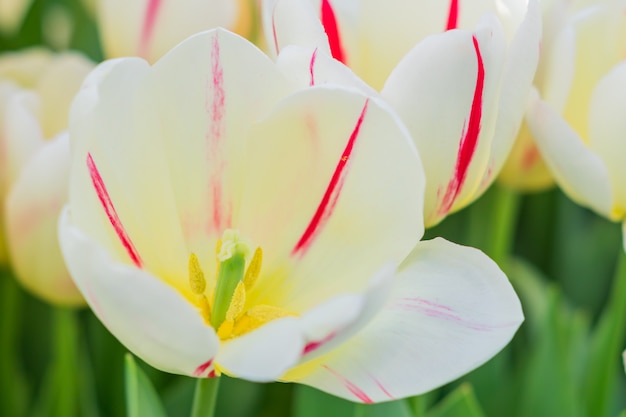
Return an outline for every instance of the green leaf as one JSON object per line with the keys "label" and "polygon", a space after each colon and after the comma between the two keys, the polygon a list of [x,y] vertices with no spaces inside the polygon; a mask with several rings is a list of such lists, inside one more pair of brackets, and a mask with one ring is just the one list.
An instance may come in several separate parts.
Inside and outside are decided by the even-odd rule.
{"label": "green leaf", "polygon": [[587,384],[584,391],[587,395],[587,411],[595,416],[601,417],[614,415],[617,408],[614,403],[618,394],[618,380],[625,378],[622,366],[622,357],[623,343],[626,336],[626,281],[626,254],[621,253],[609,301],[593,333],[591,347],[587,369]]}
{"label": "green leaf", "polygon": [[426,417],[486,417],[478,401],[470,384],[462,384],[428,412]]}
{"label": "green leaf", "polygon": [[157,393],[149,380],[143,371],[139,368],[131,354],[127,354],[125,358],[125,374],[127,411],[128,417],[167,417]]}
{"label": "green leaf", "polygon": [[407,402],[401,400],[399,401],[395,401],[376,404],[364,406],[365,408],[364,417],[387,417],[391,416],[396,417],[414,417]]}
{"label": "green leaf", "polygon": [[293,417],[345,416],[353,416],[354,412],[355,404],[340,398],[332,396],[316,389],[301,385],[294,386],[293,413]]}
{"label": "green leaf", "polygon": [[579,395],[583,379],[582,368],[587,353],[589,322],[586,316],[579,312],[571,310],[565,302],[559,289],[554,285],[548,285],[538,272],[522,261],[518,260],[512,264],[510,277],[522,301],[524,308],[526,319],[521,331],[527,339],[523,345],[524,355],[521,359],[520,370],[515,377],[521,384],[517,398],[517,403],[511,411],[520,417],[543,415],[563,415],[574,417],[583,415],[584,406],[583,397]]}
{"label": "green leaf", "polygon": [[389,416],[398,417],[414,417],[406,401],[395,401],[376,404],[357,404],[331,395],[310,387],[302,385],[296,385],[294,391],[294,402],[293,417],[345,416],[350,417],[385,417]]}

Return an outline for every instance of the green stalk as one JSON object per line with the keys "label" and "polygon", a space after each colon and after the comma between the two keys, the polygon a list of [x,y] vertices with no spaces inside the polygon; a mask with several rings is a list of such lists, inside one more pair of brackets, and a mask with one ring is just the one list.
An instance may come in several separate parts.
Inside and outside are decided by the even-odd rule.
{"label": "green stalk", "polygon": [[427,394],[418,395],[413,397],[408,398],[408,403],[414,417],[425,417],[428,406],[429,400],[426,395]]}
{"label": "green stalk", "polygon": [[202,378],[197,380],[191,417],[213,417],[217,400],[217,394],[220,380],[219,376],[214,378]]}
{"label": "green stalk", "polygon": [[354,409],[353,417],[364,417],[366,416],[367,406],[366,404],[355,404]]}
{"label": "green stalk", "polygon": [[76,316],[76,312],[70,309],[57,307],[54,312],[55,340],[54,339],[55,346],[54,367],[56,375],[55,381],[58,385],[56,391],[55,411],[54,415],[63,416],[71,416],[78,415],[78,375],[77,358],[79,357],[78,346],[78,321]]}
{"label": "green stalk", "polygon": [[623,371],[621,360],[621,353],[624,348],[623,344],[626,337],[626,254],[621,248],[608,303],[599,321],[593,336],[588,367],[588,384],[585,391],[588,395],[587,407],[589,415],[600,416],[609,416],[611,412],[611,401],[614,396],[618,373]]}
{"label": "green stalk", "polygon": [[22,297],[14,279],[6,270],[0,268],[0,368],[3,372],[0,372],[0,414],[10,416],[20,416],[24,414],[23,393],[19,391],[22,380],[22,376],[18,365],[21,361],[18,355],[18,347],[19,333],[21,321],[19,315],[22,302]]}
{"label": "green stalk", "polygon": [[471,207],[469,222],[469,244],[480,248],[506,272],[508,268],[508,259],[511,253],[518,216],[521,197],[519,193],[507,188],[494,184],[484,197]]}

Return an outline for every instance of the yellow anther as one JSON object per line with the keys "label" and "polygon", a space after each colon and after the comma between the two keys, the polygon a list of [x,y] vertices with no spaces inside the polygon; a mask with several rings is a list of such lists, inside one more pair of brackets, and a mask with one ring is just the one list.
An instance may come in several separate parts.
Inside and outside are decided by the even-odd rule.
{"label": "yellow anther", "polygon": [[204,295],[200,295],[198,299],[199,299],[199,305],[201,312],[203,318],[208,325],[212,322],[210,320],[211,316],[211,306],[206,296]]}
{"label": "yellow anther", "polygon": [[297,314],[282,308],[268,305],[256,305],[249,309],[241,318],[236,321],[234,328],[232,331],[233,336],[239,336],[249,332],[273,320],[290,316],[297,316]]}
{"label": "yellow anther", "polygon": [[235,321],[243,312],[245,304],[246,298],[246,293],[245,286],[243,282],[239,282],[235,290],[230,304],[226,313],[225,320],[228,321]]}
{"label": "yellow anther", "polygon": [[203,294],[206,288],[206,283],[203,272],[200,266],[197,256],[193,252],[189,258],[188,266],[189,272],[189,278],[191,290],[194,294]]}
{"label": "yellow anther", "polygon": [[216,246],[216,257],[221,251],[222,241],[221,239],[217,239]]}
{"label": "yellow anther", "polygon": [[226,319],[222,323],[219,328],[217,332],[217,336],[221,339],[223,340],[227,339],[231,337],[234,325],[234,321]]}
{"label": "yellow anther", "polygon": [[244,282],[246,289],[250,290],[253,286],[259,276],[262,264],[262,251],[259,246],[255,251],[252,259],[245,274],[244,278]]}

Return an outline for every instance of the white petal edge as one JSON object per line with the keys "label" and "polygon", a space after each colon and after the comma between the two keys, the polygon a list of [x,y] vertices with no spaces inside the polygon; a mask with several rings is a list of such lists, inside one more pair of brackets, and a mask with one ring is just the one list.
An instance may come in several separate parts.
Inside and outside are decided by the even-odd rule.
{"label": "white petal edge", "polygon": [[368,290],[361,294],[340,294],[322,303],[307,311],[300,317],[291,317],[275,320],[251,332],[223,344],[216,359],[217,367],[227,374],[258,382],[266,382],[278,379],[289,370],[303,362],[322,355],[340,345],[370,321],[383,306],[388,297],[396,268],[391,264],[382,268],[373,278]]}
{"label": "white petal edge", "polygon": [[430,241],[420,242],[401,268],[389,302],[368,326],[339,348],[316,360],[310,373],[294,380],[352,401],[363,402],[377,402],[393,400],[426,392],[454,379],[481,365],[503,348],[510,340],[524,319],[520,302],[503,272],[483,252],[448,242],[441,238]]}
{"label": "white petal edge", "polygon": [[59,237],[62,251],[71,275],[95,314],[115,337],[132,352],[152,366],[166,372],[191,376],[202,376],[212,370],[207,364],[213,359],[218,350],[219,341],[213,329],[205,323],[198,310],[171,287],[146,271],[113,261],[105,250],[72,224],[70,209],[65,207],[59,221]]}
{"label": "white petal edge", "polygon": [[554,109],[540,98],[536,90],[531,90],[526,116],[526,121],[545,161],[562,190],[575,202],[590,208],[607,217],[611,216],[612,199],[609,173],[603,161],[585,145],[580,137]]}

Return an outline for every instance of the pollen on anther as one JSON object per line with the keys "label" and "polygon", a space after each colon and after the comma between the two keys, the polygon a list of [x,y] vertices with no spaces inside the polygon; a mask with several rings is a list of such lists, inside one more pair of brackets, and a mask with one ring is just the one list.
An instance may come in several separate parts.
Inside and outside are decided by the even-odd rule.
{"label": "pollen on anther", "polygon": [[189,268],[189,277],[190,285],[191,289],[194,294],[203,294],[206,289],[206,281],[202,270],[199,263],[197,256],[193,253],[189,256],[188,270]]}
{"label": "pollen on anther", "polygon": [[246,289],[250,290],[255,283],[260,273],[261,268],[262,264],[262,251],[260,247],[257,247],[254,253],[244,277],[243,281]]}
{"label": "pollen on anther", "polygon": [[245,284],[243,282],[239,282],[233,294],[231,302],[226,313],[225,320],[232,321],[236,320],[243,312],[245,304],[246,298]]}

